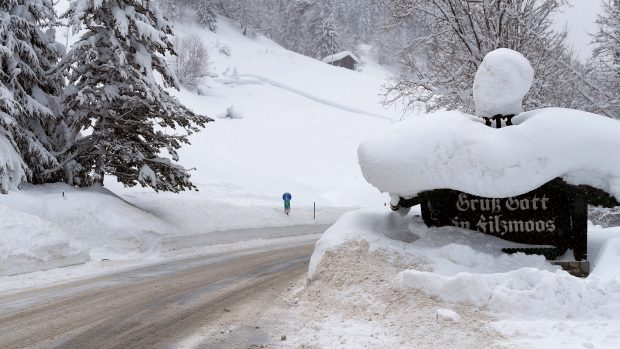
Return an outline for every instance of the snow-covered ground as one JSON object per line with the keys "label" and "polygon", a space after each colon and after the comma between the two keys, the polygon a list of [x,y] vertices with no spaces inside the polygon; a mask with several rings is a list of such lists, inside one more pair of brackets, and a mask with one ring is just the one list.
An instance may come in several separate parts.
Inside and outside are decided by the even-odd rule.
{"label": "snow-covered ground", "polygon": [[[515,348],[616,348],[620,342],[620,228],[588,225],[588,258],[591,263],[591,273],[586,279],[572,276],[540,255],[504,254],[501,249],[520,245],[499,238],[455,227],[427,228],[416,207],[409,212],[365,209],[347,213],[325,233],[317,243],[310,262],[308,283],[293,294],[293,315],[300,324],[294,341],[304,345],[351,347],[482,348],[492,347]],[[389,127],[364,141],[359,148],[360,165],[366,179],[381,191],[390,192],[395,206],[400,197],[412,197],[425,190],[449,188],[488,197],[505,197],[523,194],[557,177],[563,177],[568,183],[593,185],[620,199],[620,166],[609,157],[608,149],[619,149],[620,122],[605,117],[573,110],[551,108],[521,113],[514,118],[514,126],[497,129],[485,126],[478,117],[456,112],[442,112],[411,119]],[[521,102],[532,82],[532,68],[524,57],[513,51],[502,49],[487,54],[474,81],[476,110],[484,116],[517,114],[521,112]]]}
{"label": "snow-covered ground", "polygon": [[[143,259],[148,260],[161,256],[161,240],[171,236],[206,234],[220,230],[328,223],[334,222],[349,206],[381,206],[388,200],[366,184],[359,170],[355,153],[359,142],[377,128],[400,118],[400,114],[381,105],[381,87],[389,73],[386,69],[362,56],[361,70],[356,72],[333,66],[286,50],[264,37],[251,38],[242,35],[239,27],[221,18],[217,34],[196,26],[176,25],[177,35],[199,35],[209,49],[211,77],[204,78],[196,91],[172,91],[188,108],[216,119],[201,132],[190,137],[192,144],[180,150],[181,163],[192,170],[192,179],[200,191],[176,194],[158,193],[142,188],[124,188],[111,177],[106,178],[105,188],[78,189],[59,184],[29,187],[0,196],[0,212],[13,218],[2,223],[1,228],[11,233],[0,235],[0,275],[9,275],[92,261],[108,260],[133,262]],[[283,214],[281,196],[286,190],[293,195],[291,217]],[[231,106],[241,119],[220,119]],[[64,42],[66,30],[59,28],[58,39]],[[314,202],[317,208],[315,220],[312,215]],[[73,43],[77,36],[71,35],[68,42]]]}
{"label": "snow-covered ground", "polygon": [[[620,228],[589,227],[589,255],[595,269],[587,279],[574,278],[538,256],[502,254],[501,248],[514,244],[492,237],[455,228],[428,229],[412,213],[405,218],[382,207],[390,199],[366,183],[358,165],[357,148],[362,141],[400,119],[401,113],[381,106],[381,86],[390,72],[362,54],[360,70],[354,73],[286,50],[264,37],[244,37],[237,26],[221,18],[217,34],[192,25],[176,25],[179,35],[198,34],[209,47],[212,77],[206,78],[196,91],[172,92],[189,108],[217,119],[191,138],[192,145],[180,150],[182,164],[194,170],[191,178],[201,191],[176,194],[157,193],[141,188],[124,188],[107,177],[105,188],[76,189],[61,184],[29,187],[0,196],[0,290],[78,277],[177,256],[165,248],[163,241],[188,241],[187,236],[205,235],[196,240],[208,244],[210,233],[229,229],[284,226],[335,222],[342,213],[355,206],[375,208],[349,212],[322,236],[312,257],[307,283],[287,293],[292,308],[289,340],[282,345],[355,348],[396,347],[444,348],[521,347],[614,348],[620,340],[620,243]],[[433,176],[426,183],[408,173],[391,172],[396,181],[379,172],[375,178],[408,186],[392,189],[372,181],[383,190],[413,195],[420,190],[461,183],[464,190],[482,176],[489,175],[482,162],[473,161],[472,153],[461,153],[464,144],[446,140],[448,136],[467,135],[470,128],[495,134],[483,138],[478,149],[483,152],[496,143],[509,147],[503,136],[518,136],[520,128],[493,130],[452,112],[444,118],[456,126],[442,130],[441,144],[430,144],[441,151],[426,151],[447,160],[463,160],[447,170],[434,171],[432,166],[421,169]],[[429,119],[419,118],[404,124],[403,137],[391,143],[379,138],[373,159],[382,158],[386,151],[395,156],[395,162],[427,162],[408,153],[420,150],[421,140],[432,133],[420,127]],[[480,186],[479,195],[494,188],[509,188],[500,195],[510,195],[538,185],[566,170],[549,159],[533,159],[559,173],[524,173],[527,166],[515,167],[513,177],[494,176],[498,180],[514,180],[523,186]],[[277,241],[254,240],[218,247],[195,246],[191,254],[269,244]],[[283,215],[280,196],[286,191],[293,193],[292,216]],[[583,153],[580,158],[587,165],[603,163],[596,154]],[[595,182],[608,190],[618,190],[617,175],[612,183]],[[462,173],[461,166],[474,164],[480,172]],[[237,119],[221,118],[231,106],[238,115]],[[524,116],[522,126],[536,124],[536,118]],[[613,163],[604,175],[617,174],[617,164]],[[575,138],[557,136],[570,147]],[[77,264],[84,265],[46,271],[42,270]],[[317,204],[317,218],[313,219],[313,203]]]}
{"label": "snow-covered ground", "polygon": [[595,256],[593,273],[588,278],[576,278],[546,261],[544,257],[521,254],[507,255],[500,250],[512,243],[486,235],[453,227],[427,228],[415,213],[405,216],[374,209],[366,209],[347,213],[322,236],[312,257],[308,284],[288,293],[295,324],[288,331],[297,334],[290,338],[293,347],[300,344],[321,347],[362,348],[388,347],[399,348],[477,348],[486,347],[509,348],[616,348],[620,338],[620,272],[617,267],[620,257],[620,228],[589,227],[590,254]]}

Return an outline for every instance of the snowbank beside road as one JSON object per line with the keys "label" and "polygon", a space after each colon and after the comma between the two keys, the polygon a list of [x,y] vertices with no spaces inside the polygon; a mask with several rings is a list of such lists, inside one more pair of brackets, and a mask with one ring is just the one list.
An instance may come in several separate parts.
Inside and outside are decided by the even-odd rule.
{"label": "snowbank beside road", "polygon": [[452,227],[428,228],[419,217],[407,216],[403,217],[396,213],[373,209],[364,209],[346,213],[341,219],[328,229],[318,242],[310,261],[309,274],[310,278],[315,274],[323,256],[328,250],[334,250],[347,243],[364,241],[368,243],[370,252],[380,250],[396,253],[402,256],[413,256],[426,259],[425,265],[435,272],[444,275],[452,275],[462,272],[491,273],[504,272],[520,268],[530,267],[553,271],[557,269],[540,256],[519,254],[508,255],[501,252],[501,248],[525,246],[476,232]]}
{"label": "snowbank beside road", "polygon": [[586,184],[605,190],[620,199],[620,162],[610,160],[609,149],[620,149],[620,122],[603,116],[569,109],[549,108],[522,113],[513,119],[514,126],[494,129],[474,120],[472,116],[458,112],[441,112],[407,120],[369,138],[360,145],[358,152],[361,169],[366,180],[381,191],[404,197],[412,197],[425,190],[440,189],[454,189],[485,197],[507,197],[526,193],[557,177],[561,177],[571,184]]}
{"label": "snowbank beside road", "polygon": [[[322,292],[320,300],[327,304],[312,304],[316,308],[327,306],[339,295],[349,302],[380,294],[385,304],[399,304],[397,308],[413,309],[426,313],[443,309],[453,310],[464,319],[459,324],[481,319],[473,315],[482,312],[486,319],[482,331],[499,332],[493,336],[498,344],[517,348],[580,347],[610,348],[615,346],[620,335],[620,279],[617,267],[620,256],[620,238],[607,239],[620,234],[617,228],[605,229],[589,225],[590,259],[596,261],[592,274],[585,279],[574,277],[548,262],[541,256],[502,253],[500,249],[514,244],[476,232],[452,227],[428,228],[415,216],[402,217],[395,213],[376,210],[360,210],[346,214],[321,237],[312,256],[309,274],[311,285],[306,292]],[[372,279],[376,273],[368,271],[371,265],[380,265],[384,273],[378,276],[382,281],[349,280],[342,275],[368,275]],[[380,312],[379,319],[388,319],[379,332],[392,330],[389,316]],[[345,313],[349,320],[365,319],[369,313]],[[431,333],[440,341],[451,333],[438,329],[439,333]],[[473,330],[463,324],[463,334]],[[474,348],[482,342],[474,342],[470,347]],[[427,306],[432,299],[432,310]]]}
{"label": "snowbank beside road", "polygon": [[[90,260],[132,261],[165,256],[169,251],[187,248],[197,249],[222,242],[222,231],[235,229],[262,228],[333,223],[347,208],[319,207],[314,220],[312,206],[294,206],[290,216],[284,214],[279,202],[258,204],[245,201],[235,205],[203,197],[203,192],[190,192],[179,194],[167,193],[135,192],[122,198],[104,188],[75,188],[61,183],[29,187],[0,197],[0,275],[10,275],[48,269],[86,262]],[[258,239],[270,239],[269,234],[258,235],[236,232],[234,240],[226,239],[227,243]],[[187,245],[188,237],[192,243]]]}
{"label": "snowbank beside road", "polygon": [[0,204],[0,254],[0,276],[11,275],[84,263],[90,259],[87,246],[73,239],[57,226],[36,216],[26,214],[10,207]]}
{"label": "snowbank beside road", "polygon": [[170,225],[145,211],[128,203],[103,187],[95,187],[86,189],[72,187],[61,183],[45,185],[33,186],[20,191],[0,196],[0,203],[29,215],[35,216],[44,224],[54,225],[63,231],[71,239],[80,241],[90,248],[91,256],[96,259],[129,259],[151,253],[157,253],[162,233],[168,231]]}

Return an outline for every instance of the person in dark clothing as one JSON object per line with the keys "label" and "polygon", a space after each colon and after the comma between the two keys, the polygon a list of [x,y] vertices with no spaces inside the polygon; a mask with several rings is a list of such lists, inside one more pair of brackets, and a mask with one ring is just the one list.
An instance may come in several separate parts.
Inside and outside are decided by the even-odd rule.
{"label": "person in dark clothing", "polygon": [[292,198],[292,195],[289,193],[287,192],[283,194],[282,198],[284,202],[284,211],[288,216],[290,212],[290,202]]}

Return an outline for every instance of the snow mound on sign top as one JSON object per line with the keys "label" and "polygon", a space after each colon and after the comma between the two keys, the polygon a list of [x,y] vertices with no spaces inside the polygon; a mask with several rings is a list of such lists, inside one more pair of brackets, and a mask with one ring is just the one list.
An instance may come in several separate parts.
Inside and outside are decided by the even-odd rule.
{"label": "snow mound on sign top", "polygon": [[521,53],[508,49],[502,48],[489,52],[483,60],[476,73],[473,86],[473,95],[476,106],[476,114],[481,117],[490,117],[499,114],[503,115],[516,114],[522,112],[522,102],[524,97],[530,89],[533,81],[534,71],[528,60]]}
{"label": "snow mound on sign top", "polygon": [[90,258],[88,250],[84,245],[72,239],[62,230],[49,222],[4,205],[0,205],[0,228],[2,236],[0,240],[0,276],[20,274],[40,270],[44,270],[87,262]]}
{"label": "snow mound on sign top", "polygon": [[486,126],[473,116],[457,112],[441,112],[407,120],[391,127],[365,140],[358,149],[359,162],[365,179],[381,191],[389,193],[394,197],[412,197],[423,191],[444,188],[458,190],[485,197],[510,197],[528,192],[557,177],[561,177],[571,184],[587,184],[606,191],[620,199],[620,162],[609,158],[609,149],[620,149],[620,122],[600,115],[568,109],[548,108],[523,113],[512,119],[516,125],[498,129]]}

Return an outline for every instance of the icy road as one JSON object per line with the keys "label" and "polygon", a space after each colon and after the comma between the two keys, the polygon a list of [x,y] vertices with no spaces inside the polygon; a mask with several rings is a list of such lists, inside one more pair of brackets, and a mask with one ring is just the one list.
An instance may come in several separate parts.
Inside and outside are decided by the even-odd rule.
{"label": "icy road", "polygon": [[[263,329],[251,321],[259,316],[262,310],[270,306],[273,299],[307,271],[308,262],[314,246],[314,238],[297,242],[180,259],[130,270],[29,291],[0,295],[0,347],[5,348],[130,348],[158,348],[247,346],[252,340],[273,334],[262,333]],[[326,224],[303,227],[290,227],[290,235],[303,235],[321,233],[326,229]],[[221,320],[232,316],[242,319],[242,327],[235,331],[223,327]],[[208,335],[197,338],[195,334],[210,328],[218,331],[219,343],[210,343]],[[273,234],[268,228],[262,232],[268,236]],[[286,229],[278,228],[278,235],[283,235]],[[222,342],[223,332],[231,335]]]}

